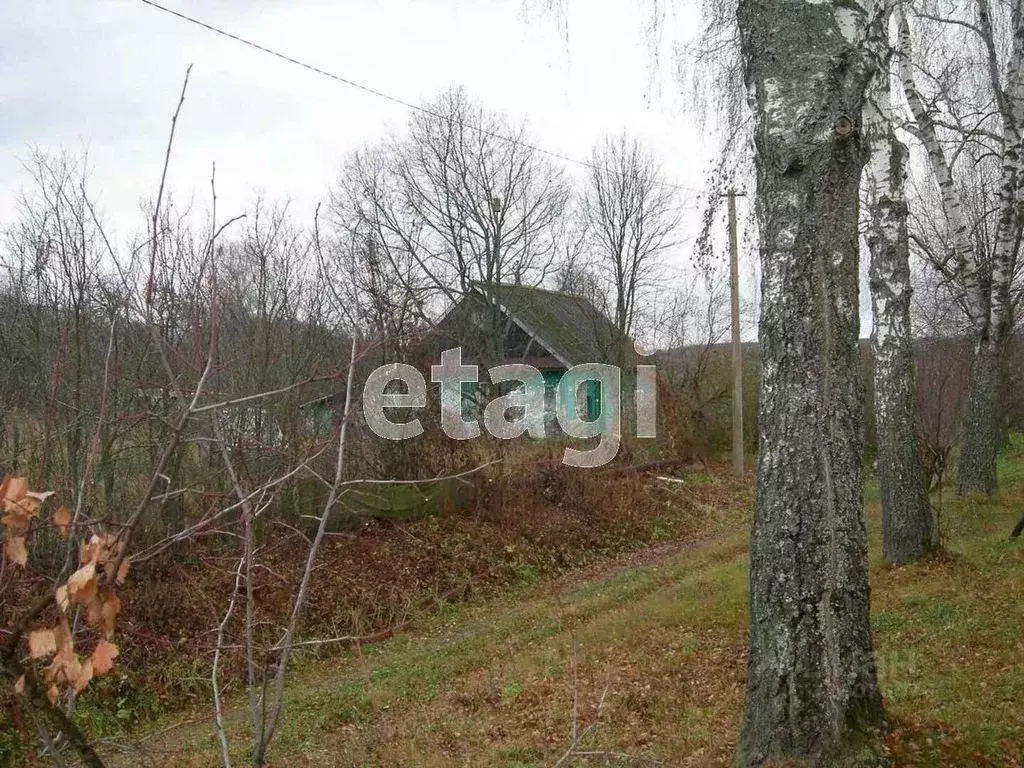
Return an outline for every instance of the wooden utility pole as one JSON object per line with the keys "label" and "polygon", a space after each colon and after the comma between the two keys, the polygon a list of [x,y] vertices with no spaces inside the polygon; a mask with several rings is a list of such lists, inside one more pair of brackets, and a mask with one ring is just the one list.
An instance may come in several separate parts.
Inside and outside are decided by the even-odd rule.
{"label": "wooden utility pole", "polygon": [[735,474],[742,475],[744,471],[742,376],[742,351],[740,325],[739,306],[738,244],[736,206],[735,199],[738,193],[731,189],[727,194],[728,202],[731,305],[733,389],[732,433],[733,457],[733,466]]}

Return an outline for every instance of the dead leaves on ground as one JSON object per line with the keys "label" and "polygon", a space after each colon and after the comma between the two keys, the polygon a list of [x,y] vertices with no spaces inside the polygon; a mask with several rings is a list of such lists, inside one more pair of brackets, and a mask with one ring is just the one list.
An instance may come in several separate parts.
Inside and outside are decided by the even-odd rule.
{"label": "dead leaves on ground", "polygon": [[[60,616],[54,627],[34,629],[26,635],[31,660],[51,662],[42,670],[42,678],[47,687],[47,695],[51,703],[56,703],[63,688],[80,694],[94,677],[110,673],[119,650],[111,640],[122,604],[112,588],[124,583],[129,567],[123,539],[113,534],[103,533],[81,540],[78,553],[78,568],[65,583],[55,587],[55,600]],[[0,499],[4,515],[0,519],[5,537],[4,554],[9,563],[27,568],[28,555],[25,542],[33,520],[38,517],[41,506],[54,493],[30,491],[26,477],[7,475],[0,482]],[[72,610],[80,610],[87,626],[101,634],[91,653],[82,659],[76,651],[68,617]],[[53,512],[51,521],[60,536],[65,539],[72,529],[72,513],[65,505]],[[15,688],[20,694],[24,689],[24,678],[17,680]]]}

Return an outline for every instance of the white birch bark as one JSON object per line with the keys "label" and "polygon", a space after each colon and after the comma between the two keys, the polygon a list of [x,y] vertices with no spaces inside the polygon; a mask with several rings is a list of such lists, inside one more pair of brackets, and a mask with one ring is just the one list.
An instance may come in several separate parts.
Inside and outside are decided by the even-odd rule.
{"label": "white birch bark", "polygon": [[1008,335],[1012,322],[1011,287],[1020,245],[1021,218],[1020,207],[1024,200],[1024,159],[1022,155],[1021,136],[1024,129],[1024,24],[1022,20],[1022,3],[1018,1],[1013,4],[1011,50],[1007,64],[1005,84],[1001,82],[995,52],[995,39],[987,0],[978,0],[979,25],[984,35],[988,52],[989,74],[993,94],[1000,111],[1002,128],[1002,171],[999,190],[999,215],[995,241],[989,323],[993,335],[1002,339]]}
{"label": "white birch bark", "polygon": [[948,223],[951,252],[943,263],[936,265],[947,277],[958,279],[963,287],[968,308],[972,318],[987,313],[987,302],[982,293],[977,273],[975,252],[970,237],[970,229],[961,196],[955,185],[949,163],[938,136],[934,122],[917,87],[913,66],[913,48],[909,24],[901,5],[894,9],[898,36],[897,53],[899,72],[904,94],[916,124],[917,136],[926,151],[930,170],[939,190],[943,213]]}
{"label": "white birch bark", "polygon": [[904,14],[898,10],[900,72],[903,88],[916,125],[916,133],[926,150],[932,175],[938,186],[953,248],[950,259],[935,264],[944,274],[960,283],[974,328],[975,345],[967,396],[960,418],[960,447],[957,482],[958,493],[994,493],[996,486],[995,460],[1001,434],[1003,357],[1014,318],[1012,291],[1021,239],[1021,207],[1024,202],[1024,168],[1021,151],[1021,137],[1024,132],[1024,29],[1021,0],[1015,0],[1011,8],[1011,43],[1004,76],[1001,71],[989,0],[975,0],[977,24],[972,26],[984,50],[988,83],[1001,125],[1000,148],[1001,176],[997,193],[998,209],[994,247],[988,255],[972,242],[964,209],[933,121],[915,84],[910,27]]}
{"label": "white birch bark", "polygon": [[901,564],[919,559],[931,549],[934,539],[931,510],[917,441],[916,420],[917,412],[910,310],[911,293],[909,256],[908,209],[905,193],[907,150],[895,133],[891,97],[890,71],[887,66],[879,69],[865,110],[864,125],[871,155],[865,171],[868,206],[868,243],[871,259],[869,273],[873,318],[872,343],[874,370],[877,461],[881,493],[883,554],[888,563]]}

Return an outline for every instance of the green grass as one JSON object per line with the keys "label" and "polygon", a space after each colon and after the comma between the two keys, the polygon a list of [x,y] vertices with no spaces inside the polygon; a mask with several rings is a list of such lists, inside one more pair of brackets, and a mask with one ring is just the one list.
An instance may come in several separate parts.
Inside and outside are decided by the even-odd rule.
{"label": "green grass", "polygon": [[[707,542],[649,562],[577,583],[527,578],[494,596],[449,606],[422,621],[412,632],[337,660],[308,662],[292,676],[284,719],[270,756],[275,766],[551,766],[569,746],[575,691],[580,729],[595,725],[583,747],[653,757],[673,766],[726,766],[732,757],[742,704],[747,636],[746,511],[734,510]],[[1024,634],[1024,543],[1005,540],[1024,503],[1024,461],[1017,442],[1000,457],[1001,494],[997,500],[957,500],[947,490],[943,512],[946,551],[921,563],[892,569],[881,562],[876,487],[869,481],[866,493],[877,665],[892,729],[885,742],[896,766],[1014,766],[1024,759]],[[173,750],[173,765],[217,766],[216,746],[207,723],[172,730],[158,737],[159,747]],[[246,716],[242,705],[228,716],[237,756],[245,757]]]}

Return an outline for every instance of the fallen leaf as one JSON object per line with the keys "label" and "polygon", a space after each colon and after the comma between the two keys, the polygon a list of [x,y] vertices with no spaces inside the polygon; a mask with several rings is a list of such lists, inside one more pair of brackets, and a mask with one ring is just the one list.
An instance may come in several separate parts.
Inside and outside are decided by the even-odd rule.
{"label": "fallen leaf", "polygon": [[10,476],[5,480],[3,489],[4,491],[3,499],[4,503],[4,508],[6,512],[23,512],[20,504],[28,491],[27,482],[26,478],[18,476]]}
{"label": "fallen leaf", "polygon": [[102,619],[102,627],[104,633],[108,639],[113,635],[116,618],[121,608],[121,602],[117,595],[110,590],[103,602],[101,613]]}
{"label": "fallen leaf", "polygon": [[41,629],[30,632],[28,636],[28,641],[30,657],[34,659],[41,659],[57,652],[56,637],[53,629]]}
{"label": "fallen leaf", "polygon": [[94,562],[89,562],[77,570],[68,580],[67,585],[69,598],[72,603],[87,604],[94,596],[97,588],[96,567]]}
{"label": "fallen leaf", "polygon": [[57,528],[59,534],[62,538],[66,538],[69,532],[72,516],[70,510],[65,506],[61,506],[54,514],[52,520],[53,525]]}
{"label": "fallen leaf", "polygon": [[70,681],[76,694],[85,689],[93,676],[93,665],[91,660],[87,659],[80,667],[77,675],[74,680]]}
{"label": "fallen leaf", "polygon": [[55,685],[51,685],[47,691],[47,696],[49,701],[51,705],[56,705],[59,695],[59,688]]}
{"label": "fallen leaf", "polygon": [[17,695],[22,695],[24,691],[25,685],[25,676],[21,675],[15,683],[14,688],[14,693]]}
{"label": "fallen leaf", "polygon": [[122,559],[117,571],[116,583],[120,585],[124,583],[129,570],[130,564],[130,560],[126,557]]}
{"label": "fallen leaf", "polygon": [[29,524],[29,520],[28,516],[23,514],[7,513],[0,519],[0,523],[7,529],[7,533],[11,535],[23,535],[28,532]]}
{"label": "fallen leaf", "polygon": [[57,587],[55,593],[56,602],[62,612],[66,612],[70,604],[67,585],[65,584]]}
{"label": "fallen leaf", "polygon": [[98,676],[106,674],[112,669],[114,664],[113,660],[118,656],[119,652],[117,645],[110,642],[105,639],[100,639],[95,648],[90,658],[93,673]]}
{"label": "fallen leaf", "polygon": [[5,550],[8,561],[15,565],[19,565],[23,567],[27,566],[27,553],[24,536],[8,536],[5,543]]}

